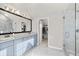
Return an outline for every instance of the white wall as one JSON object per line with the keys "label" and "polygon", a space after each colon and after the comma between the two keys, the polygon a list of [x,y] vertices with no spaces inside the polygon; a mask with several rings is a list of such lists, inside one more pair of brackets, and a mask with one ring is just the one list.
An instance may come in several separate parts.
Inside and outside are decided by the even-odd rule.
{"label": "white wall", "polygon": [[[64,40],[64,21],[63,17],[65,14],[64,12],[66,12],[66,15],[68,13],[65,11],[67,11],[71,10],[70,11],[74,10],[74,5],[75,4],[63,4],[61,5],[65,7],[61,7],[59,6],[57,7],[63,10],[56,9],[59,11],[54,12],[52,16],[50,18],[48,26],[49,24],[49,36],[48,34],[49,38],[49,44],[48,42],[49,47],[62,49],[63,48]],[[68,17],[71,16],[72,17],[70,14]],[[74,12],[76,11],[72,11]],[[52,26],[51,27],[51,25],[52,25]]]}
{"label": "white wall", "polygon": [[[33,17],[35,18],[33,20],[34,21],[34,24],[33,25],[35,26],[33,28],[34,28],[33,30],[33,32],[34,30],[37,31],[38,34],[38,37],[39,37],[39,25],[38,25],[40,19],[42,19],[42,18],[47,18],[48,19],[48,46],[52,48],[52,47],[55,47],[55,48],[63,48],[63,40],[64,40],[64,35],[63,34],[64,32],[63,32],[63,16],[64,14],[63,13],[64,11],[67,8],[68,5],[67,4],[41,4],[41,5],[39,4],[37,5],[37,7],[35,8],[36,10],[35,9],[33,13],[34,13]],[[35,24],[37,24],[36,26]],[[39,5],[39,7],[38,6]],[[35,28],[36,27],[36,28]],[[38,39],[39,39],[39,38]]]}

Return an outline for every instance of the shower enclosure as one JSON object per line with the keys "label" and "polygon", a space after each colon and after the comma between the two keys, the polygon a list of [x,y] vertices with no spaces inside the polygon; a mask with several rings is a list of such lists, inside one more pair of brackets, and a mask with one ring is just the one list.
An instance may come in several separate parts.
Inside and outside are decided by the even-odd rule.
{"label": "shower enclosure", "polygon": [[66,55],[70,55],[79,56],[79,4],[77,3],[70,3],[67,8],[64,12],[64,18],[63,16],[64,22],[64,50],[66,54]]}

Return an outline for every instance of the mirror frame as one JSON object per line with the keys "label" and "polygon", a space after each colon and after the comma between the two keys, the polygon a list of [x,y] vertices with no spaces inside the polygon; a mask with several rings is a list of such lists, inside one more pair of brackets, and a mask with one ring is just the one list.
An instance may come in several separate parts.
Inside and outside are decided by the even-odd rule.
{"label": "mirror frame", "polygon": [[15,13],[8,11],[2,8],[0,8],[0,10],[14,15],[25,19],[30,21],[31,25],[30,23],[30,30],[29,31],[21,32],[14,32],[4,33],[0,33],[0,35],[12,34],[14,33],[15,34],[24,33],[28,33],[32,32],[32,19],[25,17],[21,15],[19,15]]}

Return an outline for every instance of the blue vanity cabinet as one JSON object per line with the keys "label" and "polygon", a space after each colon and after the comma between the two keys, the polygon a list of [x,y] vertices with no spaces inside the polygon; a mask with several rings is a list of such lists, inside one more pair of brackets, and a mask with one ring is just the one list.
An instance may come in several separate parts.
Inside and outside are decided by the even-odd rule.
{"label": "blue vanity cabinet", "polygon": [[33,36],[20,38],[15,40],[14,41],[14,56],[20,56],[25,55],[26,51],[27,52],[34,47],[35,47],[36,43],[36,35]]}
{"label": "blue vanity cabinet", "polygon": [[26,52],[27,53],[30,49],[34,48],[37,44],[37,36],[35,35],[33,35],[29,37],[24,37],[23,42],[23,54],[24,56]]}
{"label": "blue vanity cabinet", "polygon": [[25,41],[25,38],[23,38],[23,46],[22,51],[22,55],[24,55],[27,50],[28,47],[27,42],[28,44],[27,39],[27,37]]}
{"label": "blue vanity cabinet", "polygon": [[0,56],[13,56],[13,46],[8,46],[10,47],[6,47],[0,50]]}
{"label": "blue vanity cabinet", "polygon": [[22,54],[23,42],[23,38],[17,38],[19,39],[15,39],[14,42],[14,56],[21,56]]}
{"label": "blue vanity cabinet", "polygon": [[12,45],[11,47],[10,45],[7,49],[7,56],[13,56],[14,54],[14,49],[13,51],[14,46]]}
{"label": "blue vanity cabinet", "polygon": [[0,52],[0,56],[7,56],[7,48],[3,48],[5,49],[1,49]]}
{"label": "blue vanity cabinet", "polygon": [[23,55],[32,48],[33,48],[34,44],[34,40],[33,37],[25,37],[23,40],[23,50],[22,48],[23,52],[22,51]]}
{"label": "blue vanity cabinet", "polygon": [[25,38],[22,38],[14,40],[14,56],[18,56],[25,55],[23,54],[34,46],[34,44],[33,40],[34,42],[33,38],[27,37],[23,37]]}
{"label": "blue vanity cabinet", "polygon": [[31,35],[27,37],[18,38],[8,41],[7,41],[0,43],[0,56],[21,56],[26,54],[30,49],[34,48],[37,44],[37,36],[35,35]]}
{"label": "blue vanity cabinet", "polygon": [[13,41],[8,41],[6,42],[0,43],[0,56],[13,56]]}

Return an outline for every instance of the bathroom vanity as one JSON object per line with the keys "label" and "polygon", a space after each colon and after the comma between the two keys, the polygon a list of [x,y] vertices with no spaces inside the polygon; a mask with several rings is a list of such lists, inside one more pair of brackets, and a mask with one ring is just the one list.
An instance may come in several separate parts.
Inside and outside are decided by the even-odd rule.
{"label": "bathroom vanity", "polygon": [[5,39],[0,39],[0,56],[21,56],[28,52],[30,49],[34,48],[37,44],[37,35],[34,33],[24,36],[19,37],[21,36],[18,37],[18,36]]}
{"label": "bathroom vanity", "polygon": [[25,16],[21,14],[18,14],[9,10],[7,10],[4,8],[0,8],[0,56],[19,56],[23,55],[28,51],[37,45],[37,35],[34,33],[32,33],[32,19],[28,18]]}

